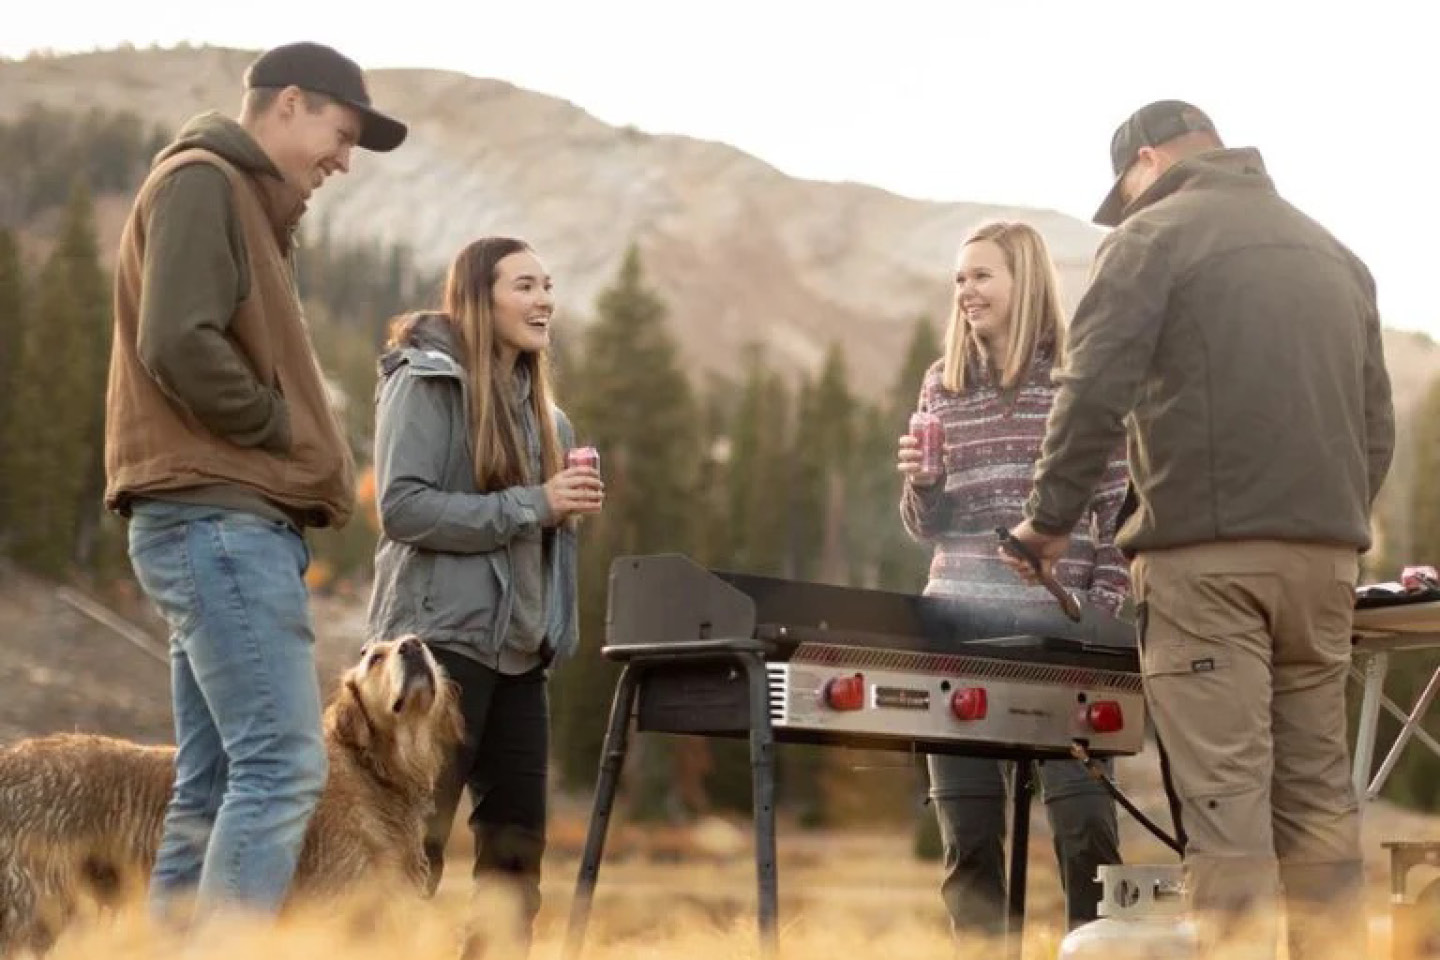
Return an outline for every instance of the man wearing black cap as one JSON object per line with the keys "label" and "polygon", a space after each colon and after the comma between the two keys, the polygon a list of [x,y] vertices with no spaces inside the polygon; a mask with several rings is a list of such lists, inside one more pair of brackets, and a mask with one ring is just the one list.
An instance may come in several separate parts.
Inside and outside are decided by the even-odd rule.
{"label": "man wearing black cap", "polygon": [[1115,183],[1094,219],[1116,229],[1106,238],[1071,326],[1071,352],[1055,402],[1024,522],[1013,531],[1048,563],[1061,554],[1116,441],[1127,432],[1135,509],[1116,539],[1132,559],[1147,694],[1180,806],[1192,900],[1206,951],[1230,936],[1227,958],[1275,956],[1277,891],[1283,885],[1292,960],[1364,957],[1365,930],[1358,805],[1349,777],[1344,691],[1359,554],[1370,546],[1369,511],[1389,467],[1395,433],[1373,281],[1364,265],[1329,233],[1279,196],[1256,149],[1224,149],[1211,119],[1190,104],[1163,100],[1136,111],[1114,134],[1111,151]]}
{"label": "man wearing black cap", "polygon": [[106,415],[107,505],[130,519],[130,556],[138,581],[171,627],[172,695],[178,751],[175,782],[151,883],[152,906],[162,914],[191,896],[206,914],[222,907],[273,913],[291,883],[305,829],[327,776],[307,592],[305,527],[343,525],[354,507],[353,461],[306,331],[292,272],[293,234],[311,194],[331,176],[348,172],[353,147],[388,152],[404,140],[407,127],[373,108],[360,67],[327,46],[301,42],[267,51],[250,66],[239,121],[211,112],[192,118],[158,157],[133,206],[117,252],[114,331]]}

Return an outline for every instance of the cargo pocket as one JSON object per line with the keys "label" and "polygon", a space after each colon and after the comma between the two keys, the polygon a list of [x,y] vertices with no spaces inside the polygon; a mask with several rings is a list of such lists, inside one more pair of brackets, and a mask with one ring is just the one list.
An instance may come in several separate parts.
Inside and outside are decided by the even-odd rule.
{"label": "cargo pocket", "polygon": [[1142,672],[1147,679],[1193,675],[1198,680],[1208,677],[1223,679],[1232,664],[1233,644],[1224,640],[1235,631],[1236,620],[1225,604],[1225,582],[1214,582],[1204,576],[1185,577],[1180,589],[1169,583],[1175,573],[1167,572],[1165,589],[1157,607],[1155,583],[1145,583],[1137,608],[1137,624]]}
{"label": "cargo pocket", "polygon": [[1229,654],[1213,642],[1187,638],[1144,636],[1149,631],[1142,631],[1140,662],[1145,679],[1180,676],[1213,677],[1217,683],[1227,683],[1225,676],[1230,665]]}
{"label": "cargo pocket", "polygon": [[1215,823],[1232,821],[1233,811],[1250,809],[1252,796],[1268,776],[1264,760],[1268,753],[1268,697],[1250,687],[1257,674],[1246,661],[1245,670],[1227,642],[1200,637],[1158,619],[1153,604],[1148,611],[1141,661],[1145,687],[1164,760],[1162,768],[1174,821],[1182,843],[1197,842],[1199,851],[1216,849]]}

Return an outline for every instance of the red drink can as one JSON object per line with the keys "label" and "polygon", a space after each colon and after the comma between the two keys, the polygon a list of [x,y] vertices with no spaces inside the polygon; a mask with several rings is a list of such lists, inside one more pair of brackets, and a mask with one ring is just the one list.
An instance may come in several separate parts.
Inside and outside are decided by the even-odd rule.
{"label": "red drink can", "polygon": [[938,477],[943,471],[944,431],[939,417],[929,412],[918,411],[910,418],[909,431],[920,445],[921,461],[921,472],[930,477]]}
{"label": "red drink can", "polygon": [[599,472],[599,453],[593,446],[571,448],[567,453],[566,460],[566,468],[589,467]]}

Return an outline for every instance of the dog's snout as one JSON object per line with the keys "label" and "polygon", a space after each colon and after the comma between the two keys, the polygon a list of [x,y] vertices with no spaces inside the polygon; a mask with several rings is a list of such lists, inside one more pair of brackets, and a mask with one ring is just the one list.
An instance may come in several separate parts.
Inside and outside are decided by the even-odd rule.
{"label": "dog's snout", "polygon": [[[393,712],[399,714],[411,701],[425,703],[432,702],[437,684],[437,676],[430,657],[421,641],[414,637],[407,637],[397,643],[395,649],[398,653],[403,681],[403,689],[392,705]],[[427,692],[431,697],[415,701],[411,695],[422,691]]]}
{"label": "dog's snout", "polygon": [[412,637],[402,641],[398,648],[401,661],[408,673],[424,674],[428,675],[431,671],[429,658],[421,641]]}

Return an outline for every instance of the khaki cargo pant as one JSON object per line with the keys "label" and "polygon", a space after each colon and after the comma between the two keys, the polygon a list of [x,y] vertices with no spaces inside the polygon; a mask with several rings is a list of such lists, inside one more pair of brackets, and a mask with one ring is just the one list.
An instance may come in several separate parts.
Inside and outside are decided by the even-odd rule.
{"label": "khaki cargo pant", "polygon": [[1210,543],[1142,553],[1131,566],[1139,617],[1147,701],[1166,754],[1188,844],[1185,857],[1193,907],[1201,930],[1203,957],[1218,951],[1226,958],[1274,958],[1278,936],[1277,895],[1284,889],[1291,960],[1366,956],[1358,805],[1350,779],[1344,698],[1358,561],[1354,548],[1270,541]]}

